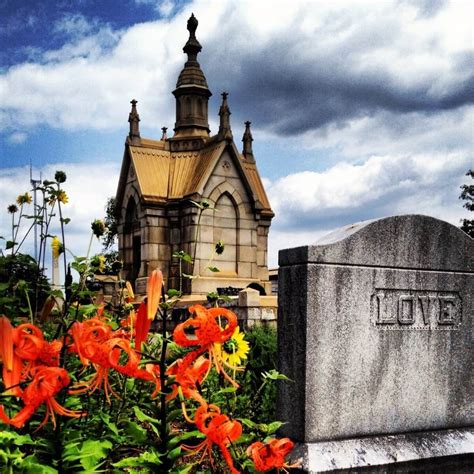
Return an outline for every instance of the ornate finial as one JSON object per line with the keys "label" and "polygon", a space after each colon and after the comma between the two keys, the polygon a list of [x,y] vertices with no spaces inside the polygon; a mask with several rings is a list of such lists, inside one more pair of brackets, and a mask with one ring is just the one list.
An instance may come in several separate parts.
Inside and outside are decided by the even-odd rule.
{"label": "ornate finial", "polygon": [[222,137],[228,139],[232,139],[232,135],[230,121],[230,117],[231,113],[228,105],[227,98],[229,94],[226,92],[222,92],[222,103],[219,110],[220,122],[218,134]]}
{"label": "ornate finial", "polygon": [[245,129],[242,140],[243,142],[243,152],[242,152],[245,158],[249,161],[254,162],[253,152],[252,147],[253,138],[250,129],[251,122],[246,120],[245,125]]}
{"label": "ornate finial", "polygon": [[134,98],[130,103],[132,104],[132,108],[128,120],[130,124],[129,137],[133,144],[140,140],[140,135],[139,126],[140,118],[136,106],[137,102]]}
{"label": "ornate finial", "polygon": [[167,127],[163,127],[161,128],[162,132],[162,136],[161,139],[162,141],[167,140],[168,136],[167,138]]}
{"label": "ornate finial", "polygon": [[187,24],[187,28],[190,33],[190,37],[195,38],[195,32],[197,28],[198,24],[198,20],[195,17],[193,13],[192,13],[190,18],[188,20]]}
{"label": "ornate finial", "polygon": [[196,38],[195,34],[198,24],[198,20],[194,16],[194,14],[192,14],[187,23],[187,28],[190,34],[189,38],[187,42],[183,48],[183,50],[188,56],[188,61],[185,66],[189,66],[189,63],[197,63],[197,55],[201,50],[202,48],[199,42]]}

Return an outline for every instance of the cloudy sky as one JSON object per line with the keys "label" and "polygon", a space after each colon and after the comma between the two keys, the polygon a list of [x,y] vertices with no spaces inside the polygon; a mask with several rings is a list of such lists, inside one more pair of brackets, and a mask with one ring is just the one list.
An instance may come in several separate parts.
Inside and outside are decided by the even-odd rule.
{"label": "cloudy sky", "polygon": [[252,120],[255,156],[276,216],[270,233],[269,266],[276,266],[278,249],[312,242],[336,227],[362,220],[397,214],[418,213],[431,215],[456,224],[467,215],[458,196],[467,170],[473,166],[473,112],[474,90],[472,2],[435,0],[353,1],[262,1],[80,0],[74,1],[0,0],[0,207],[1,235],[9,235],[9,217],[4,209],[20,193],[28,189],[30,160],[36,177],[50,178],[58,168],[69,175],[65,187],[72,200],[66,210],[70,218],[69,241],[74,254],[85,254],[90,220],[103,216],[107,197],[114,195],[128,127],[129,100],[138,99],[142,136],[159,139],[161,126],[174,127],[174,99],[171,93],[185,58],[181,50],[187,38],[186,21],[192,11],[199,20],[197,36],[204,49],[198,57],[211,89],[210,124],[215,134],[219,93],[228,90],[233,132],[239,146],[245,120]]}

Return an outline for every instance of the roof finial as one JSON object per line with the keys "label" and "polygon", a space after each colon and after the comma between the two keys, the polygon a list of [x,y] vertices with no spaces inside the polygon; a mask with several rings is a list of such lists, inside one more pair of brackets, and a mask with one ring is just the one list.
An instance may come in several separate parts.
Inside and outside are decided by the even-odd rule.
{"label": "roof finial", "polygon": [[183,50],[188,56],[188,61],[185,65],[189,65],[189,63],[197,63],[197,55],[201,50],[202,48],[199,42],[196,38],[195,33],[198,25],[198,21],[193,14],[192,14],[187,23],[187,28],[190,34],[189,38],[187,42],[183,48]]}
{"label": "roof finial", "polygon": [[168,136],[167,138],[167,127],[163,127],[161,128],[162,132],[162,136],[161,139],[162,141],[167,140]]}
{"label": "roof finial", "polygon": [[230,122],[230,117],[231,113],[228,105],[227,98],[229,94],[226,92],[222,92],[222,103],[219,110],[220,122],[218,134],[222,137],[228,140],[232,140],[232,134]]}
{"label": "roof finial", "polygon": [[132,108],[128,120],[130,124],[129,137],[132,143],[133,144],[140,143],[140,133],[139,126],[140,118],[136,106],[137,102],[134,98],[130,103],[132,104]]}
{"label": "roof finial", "polygon": [[242,140],[243,142],[243,152],[242,152],[246,160],[253,162],[255,161],[253,155],[252,145],[253,139],[250,129],[251,122],[246,120],[245,125],[245,129]]}

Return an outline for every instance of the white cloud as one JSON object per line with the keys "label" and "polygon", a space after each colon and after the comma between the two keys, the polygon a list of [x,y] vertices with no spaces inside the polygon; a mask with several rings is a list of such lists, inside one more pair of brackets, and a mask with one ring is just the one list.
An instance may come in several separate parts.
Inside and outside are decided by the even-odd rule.
{"label": "white cloud", "polygon": [[[340,71],[351,74],[363,71],[367,74],[385,74],[411,90],[428,78],[433,78],[433,90],[445,88],[460,78],[453,66],[453,53],[464,50],[471,39],[470,21],[463,4],[449,4],[437,15],[428,19],[417,15],[421,7],[393,2],[349,2],[351,9],[346,2],[303,2],[263,1],[250,5],[244,2],[194,0],[172,18],[134,25],[125,31],[112,31],[110,27],[89,22],[81,15],[69,15],[54,26],[56,31],[68,34],[73,40],[58,50],[45,52],[42,57],[46,64],[20,64],[9,69],[0,79],[0,106],[9,111],[6,126],[48,124],[57,128],[75,129],[82,128],[115,129],[123,125],[128,100],[132,95],[141,100],[140,111],[149,124],[165,118],[171,123],[173,102],[170,94],[180,66],[185,60],[180,50],[186,39],[185,25],[190,12],[194,11],[200,22],[198,36],[205,48],[201,58],[204,63],[213,63],[232,84],[232,68],[238,68],[241,57],[258,58],[259,53],[275,46],[274,55],[279,56],[278,44],[292,45],[290,50],[280,52],[286,56],[278,61],[282,65],[293,63],[308,67],[328,60],[333,74],[338,61]],[[155,3],[165,16],[172,13],[170,0]],[[221,88],[227,84],[215,84]],[[92,112],[84,113],[85,107]]]}
{"label": "white cloud", "polygon": [[7,141],[12,144],[20,144],[24,143],[27,139],[28,137],[27,133],[21,132],[13,132],[12,134],[8,136]]}
{"label": "white cloud", "polygon": [[425,214],[447,221],[458,227],[461,218],[468,216],[459,199],[460,185],[466,182],[465,173],[470,165],[469,159],[463,155],[454,153],[449,155],[425,155],[375,156],[360,164],[341,162],[322,172],[305,172],[290,174],[267,185],[267,190],[272,207],[276,214],[269,236],[269,266],[276,266],[278,249],[313,243],[321,236],[338,227],[363,220],[401,214]]}
{"label": "white cloud", "polygon": [[[119,163],[76,164],[65,163],[61,164],[49,165],[40,170],[35,170],[34,174],[35,178],[41,173],[43,179],[53,179],[56,170],[64,170],[67,175],[67,180],[62,186],[69,198],[69,202],[64,206],[64,216],[72,220],[66,227],[66,247],[75,255],[82,256],[86,254],[91,233],[90,228],[91,222],[98,218],[102,219],[105,215],[105,206],[108,198],[115,195],[119,172]],[[0,234],[5,238],[9,239],[11,235],[11,218],[7,211],[7,206],[15,202],[17,196],[31,189],[28,167],[3,169],[0,170]],[[23,250],[34,254],[34,242],[32,231],[24,244]],[[94,237],[92,253],[100,251],[102,246]],[[59,224],[55,223],[51,228],[51,234],[59,236],[60,232]],[[31,221],[25,219],[20,236],[24,235]],[[32,204],[31,207],[26,208],[26,212],[32,214]]]}

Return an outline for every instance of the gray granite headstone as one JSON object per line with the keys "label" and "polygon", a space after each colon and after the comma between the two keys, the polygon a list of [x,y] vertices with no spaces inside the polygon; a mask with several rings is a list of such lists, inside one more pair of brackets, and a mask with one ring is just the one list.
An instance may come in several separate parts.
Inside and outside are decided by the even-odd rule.
{"label": "gray granite headstone", "polygon": [[[474,408],[473,403],[473,358],[474,240],[452,225],[427,216],[407,215],[359,223],[336,231],[314,245],[280,251],[278,329],[280,370],[295,382],[281,385],[278,397],[279,418],[287,422],[282,433],[299,442],[307,472],[319,472],[309,461],[313,457],[339,468],[350,468],[365,465],[363,459],[341,455],[349,440],[379,439],[381,444],[362,448],[356,440],[353,449],[396,461],[396,454],[387,455],[385,436],[439,430],[440,440],[444,429],[447,437],[419,456],[426,457],[445,442],[457,448],[443,448],[445,455],[458,454],[460,444],[454,440],[453,429],[473,451]],[[326,442],[336,442],[331,449],[323,447]]]}

